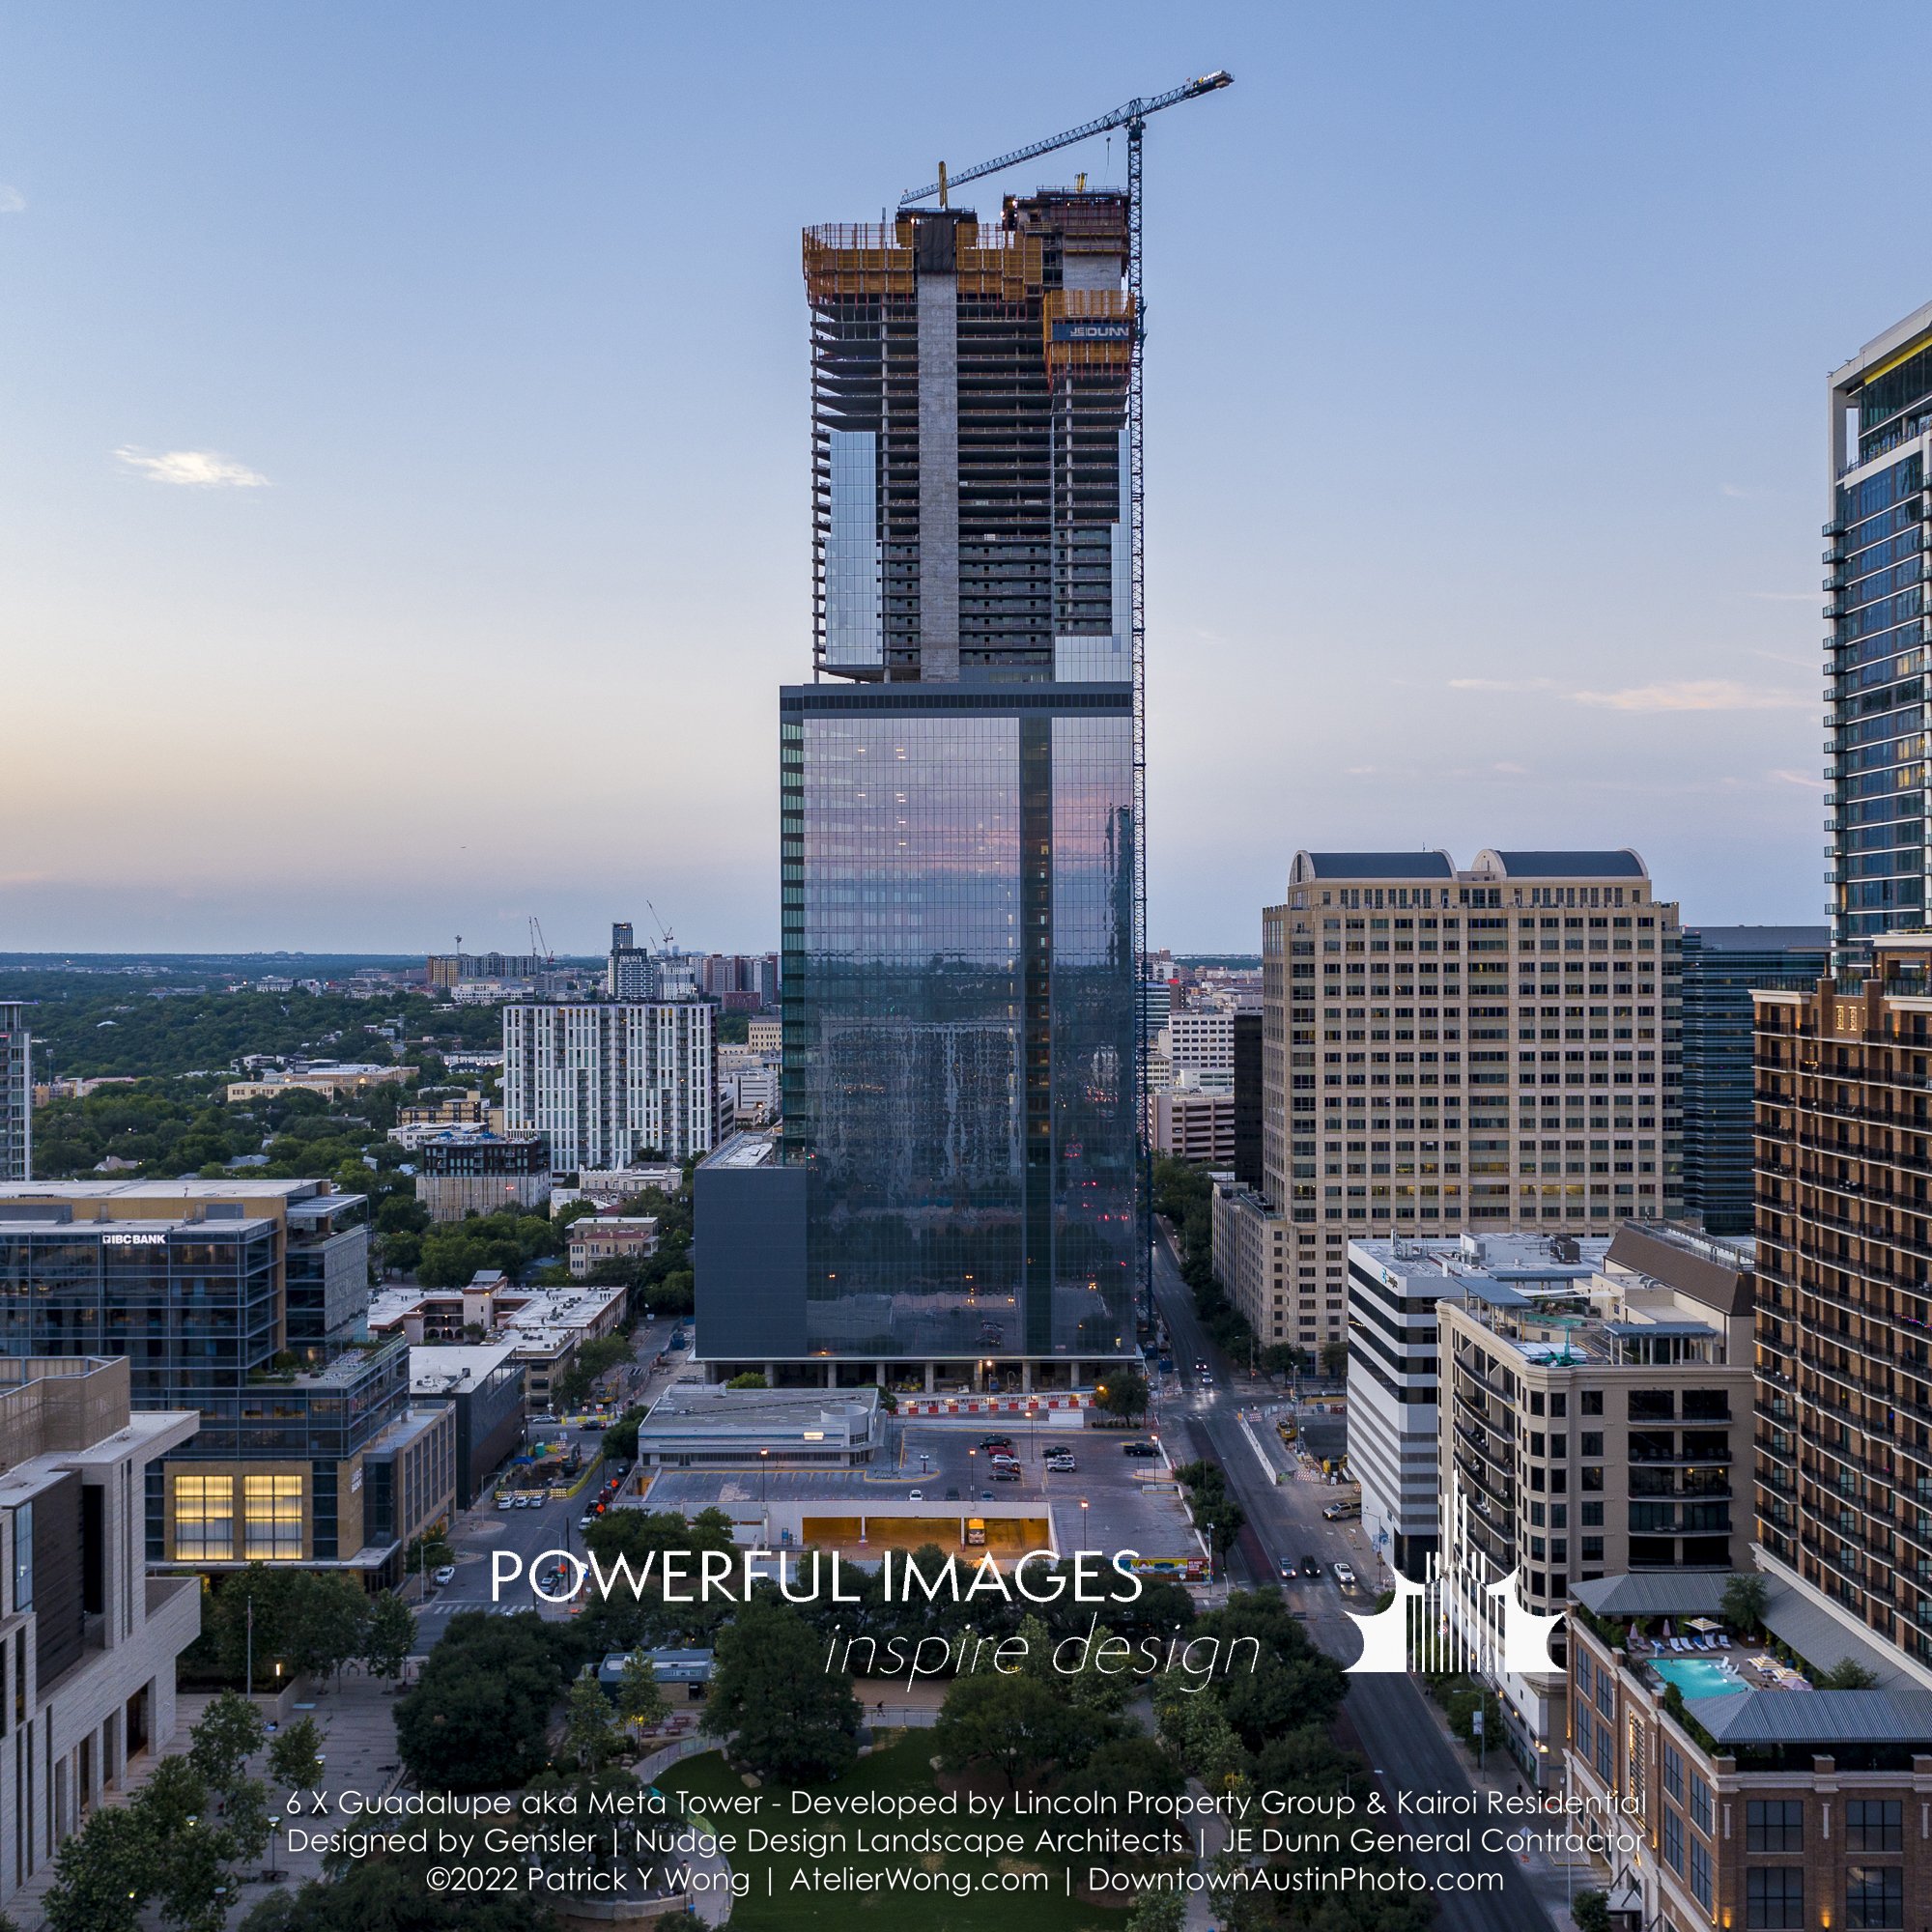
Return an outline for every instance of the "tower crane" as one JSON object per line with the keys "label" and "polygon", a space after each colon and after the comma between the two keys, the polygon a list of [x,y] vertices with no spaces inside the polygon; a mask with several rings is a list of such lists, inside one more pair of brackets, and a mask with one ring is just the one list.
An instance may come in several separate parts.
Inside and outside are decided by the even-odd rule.
{"label": "tower crane", "polygon": [[[1148,947],[1144,561],[1144,438],[1143,373],[1145,327],[1142,240],[1143,165],[1142,143],[1149,115],[1232,86],[1233,73],[1216,70],[1153,97],[1136,99],[1094,120],[951,175],[941,161],[936,182],[901,196],[901,210],[935,196],[946,209],[950,188],[996,173],[1116,128],[1125,128],[1127,151],[1129,255],[1127,279],[1134,324],[1128,400],[1130,473],[1130,629],[1134,696],[1133,814],[1134,823],[1133,967],[1137,1019],[1136,1121],[1143,1121],[1151,1044],[1141,985]],[[1144,1146],[1141,1213],[1146,1320],[1152,1323],[1153,1236],[1151,1148]]]}

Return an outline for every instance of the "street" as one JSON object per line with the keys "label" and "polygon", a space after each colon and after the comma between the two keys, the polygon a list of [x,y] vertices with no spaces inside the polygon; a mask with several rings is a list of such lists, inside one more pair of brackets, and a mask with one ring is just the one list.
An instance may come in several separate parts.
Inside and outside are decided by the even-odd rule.
{"label": "street", "polygon": [[[1371,1613],[1383,1568],[1362,1540],[1360,1524],[1325,1522],[1320,1509],[1336,1494],[1324,1485],[1294,1480],[1278,1486],[1264,1470],[1236,1412],[1274,1394],[1271,1385],[1248,1378],[1205,1335],[1164,1228],[1155,1247],[1154,1291],[1183,1391],[1164,1399],[1161,1432],[1177,1463],[1198,1456],[1218,1463],[1252,1530],[1230,1554],[1231,1580],[1253,1587],[1280,1588],[1279,1561],[1312,1552],[1322,1564],[1323,1576],[1287,1585],[1286,1593],[1319,1646],[1347,1664],[1360,1653],[1360,1641],[1347,1612]],[[1345,1710],[1393,1813],[1399,1792],[1469,1794],[1472,1781],[1422,1690],[1408,1676],[1374,1675],[1350,1679]],[[1409,1861],[1425,1873],[1494,1869],[1504,1874],[1501,1892],[1436,1894],[1442,1932],[1553,1932],[1552,1903],[1560,1912],[1564,1890],[1562,1876],[1542,1868],[1530,1872],[1505,1854],[1413,1855]],[[1344,1597],[1329,1567],[1338,1559],[1351,1564],[1361,1583]],[[1378,1821],[1384,1829],[1431,1830],[1432,1820],[1395,1817]],[[1216,1378],[1211,1388],[1202,1388],[1191,1371],[1204,1358]]]}

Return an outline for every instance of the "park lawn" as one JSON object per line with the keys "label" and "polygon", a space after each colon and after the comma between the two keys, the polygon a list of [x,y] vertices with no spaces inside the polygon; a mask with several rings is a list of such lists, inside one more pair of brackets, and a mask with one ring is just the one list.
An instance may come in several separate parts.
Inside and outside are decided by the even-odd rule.
{"label": "park lawn", "polygon": [[[752,1879],[751,1892],[733,1903],[729,1924],[746,1932],[853,1924],[868,1927],[918,1925],[920,1932],[1121,1932],[1128,1912],[1095,1906],[1068,1896],[1061,1862],[1024,1859],[1022,1864],[1041,1864],[1050,1875],[1047,1889],[1031,1892],[978,1891],[964,1898],[944,1890],[819,1891],[788,1889],[792,1873],[810,1866],[882,1870],[893,1864],[925,1861],[854,1850],[818,1860],[791,1854],[732,1854],[730,1863]],[[833,1785],[809,1787],[841,1794],[934,1791],[930,1733],[914,1731],[887,1749],[860,1760],[848,1776]],[[960,1818],[791,1816],[788,1807],[750,1820],[721,1820],[721,1829],[742,1832],[748,1822],[776,1833],[844,1832],[856,1841],[856,1832],[977,1829],[976,1821]],[[682,1760],[654,1780],[665,1791],[738,1797],[749,1788],[719,1753]],[[1087,1822],[1047,1817],[992,1821],[999,1830],[1065,1830]],[[948,1857],[946,1870],[980,1873],[993,1868],[995,1861]]]}

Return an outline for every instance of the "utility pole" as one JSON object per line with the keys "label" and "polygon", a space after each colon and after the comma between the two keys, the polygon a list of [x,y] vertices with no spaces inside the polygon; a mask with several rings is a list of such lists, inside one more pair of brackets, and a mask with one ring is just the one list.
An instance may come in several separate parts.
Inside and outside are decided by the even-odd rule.
{"label": "utility pole", "polygon": [[252,1663],[253,1631],[253,1599],[250,1591],[245,1602],[245,1669],[246,1694],[251,1700],[253,1693]]}

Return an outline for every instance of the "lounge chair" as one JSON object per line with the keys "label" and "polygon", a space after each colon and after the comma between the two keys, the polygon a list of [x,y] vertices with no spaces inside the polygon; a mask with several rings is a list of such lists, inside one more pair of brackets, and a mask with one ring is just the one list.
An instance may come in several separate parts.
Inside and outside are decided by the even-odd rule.
{"label": "lounge chair", "polygon": [[1731,1647],[1730,1640],[1727,1634],[1721,1632],[1717,1634],[1714,1640],[1717,1647],[1720,1650],[1728,1651]]}
{"label": "lounge chair", "polygon": [[1718,1647],[1714,1638],[1710,1634],[1699,1634],[1696,1640],[1698,1648],[1707,1652],[1714,1652]]}
{"label": "lounge chair", "polygon": [[1681,1653],[1689,1652],[1692,1648],[1690,1639],[1681,1635],[1673,1638],[1672,1643],[1674,1649]]}

